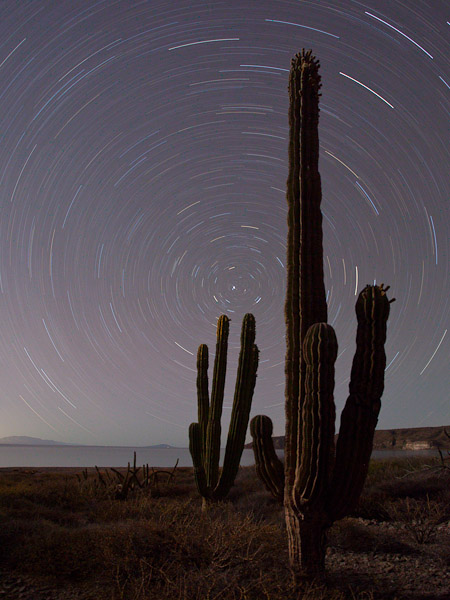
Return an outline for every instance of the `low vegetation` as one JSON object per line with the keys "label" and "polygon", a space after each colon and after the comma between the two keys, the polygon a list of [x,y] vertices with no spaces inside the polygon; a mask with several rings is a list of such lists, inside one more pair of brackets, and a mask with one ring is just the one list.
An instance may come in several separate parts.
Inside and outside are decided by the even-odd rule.
{"label": "low vegetation", "polygon": [[[80,470],[0,469],[0,572],[19,575],[36,585],[64,590],[64,598],[129,600],[171,599],[201,600],[252,599],[288,600],[294,596],[288,564],[283,509],[265,490],[257,478],[253,467],[241,468],[227,500],[202,511],[191,468],[177,468],[172,477],[161,477],[157,488],[135,486],[123,500],[107,492],[107,487],[98,483],[98,472],[91,468],[83,475]],[[305,589],[302,598],[306,600],[332,599],[432,598],[412,589],[404,596],[386,573],[368,581],[363,555],[386,562],[397,557],[414,557],[417,564],[432,560],[438,570],[448,571],[450,551],[450,470],[440,467],[439,459],[426,462],[416,458],[412,461],[372,461],[361,499],[352,516],[337,523],[330,531],[326,583]]]}

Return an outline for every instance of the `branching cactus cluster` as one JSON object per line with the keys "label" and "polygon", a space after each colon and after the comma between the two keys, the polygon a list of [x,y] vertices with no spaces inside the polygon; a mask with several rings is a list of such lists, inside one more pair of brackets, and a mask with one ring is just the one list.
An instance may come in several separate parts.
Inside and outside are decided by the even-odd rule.
{"label": "branching cactus cluster", "polygon": [[202,497],[204,507],[211,501],[223,499],[227,495],[233,484],[238,471],[245,440],[255,383],[258,364],[258,349],[255,343],[255,320],[253,314],[246,314],[243,320],[241,335],[241,343],[234,398],[223,464],[221,472],[219,468],[221,433],[221,418],[224,395],[229,327],[229,319],[225,314],[219,318],[217,328],[217,342],[210,402],[209,397],[208,374],[208,347],[204,344],[200,345],[197,356],[197,371],[198,423],[191,423],[189,430],[189,446],[194,466],[194,471],[197,488]]}
{"label": "branching cactus cluster", "polygon": [[338,440],[335,448],[334,364],[337,354],[337,343],[334,330],[327,322],[327,310],[323,271],[321,184],[318,168],[319,148],[318,131],[320,75],[319,64],[310,52],[303,51],[292,59],[289,83],[290,108],[289,173],[287,184],[288,222],[287,263],[287,285],[285,309],[287,349],[286,354],[286,426],[284,467],[276,455],[271,437],[272,424],[268,416],[256,416],[250,424],[257,471],[269,491],[284,504],[291,569],[296,580],[323,576],[326,544],[326,529],[336,520],[348,514],[356,504],[366,478],[384,383],[386,326],[390,305],[384,285],[366,286],[359,295],[356,305],[357,322],[356,352],[353,361],[348,399],[342,414]]}

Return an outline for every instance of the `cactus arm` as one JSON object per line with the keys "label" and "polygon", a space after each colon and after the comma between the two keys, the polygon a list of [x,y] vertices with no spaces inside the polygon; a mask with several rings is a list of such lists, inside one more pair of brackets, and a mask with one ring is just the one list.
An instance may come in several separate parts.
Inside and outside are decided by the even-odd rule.
{"label": "cactus arm", "polygon": [[253,439],[252,445],[255,459],[256,472],[266,488],[278,502],[283,502],[284,490],[284,468],[283,464],[278,457],[275,451],[272,438],[273,427],[271,419],[265,415],[257,415],[250,421],[250,432]]}
{"label": "cactus arm", "polygon": [[249,380],[253,379],[253,385],[247,383],[245,392],[233,406],[226,446],[224,461],[219,483],[217,487],[216,497],[220,499],[227,495],[233,484],[239,469],[240,461],[244,447],[250,412],[254,388],[256,381],[256,371],[258,363],[258,347],[254,345],[252,351],[253,358],[252,359],[253,364],[252,368],[253,374],[249,374]]}
{"label": "cactus arm", "polygon": [[200,423],[192,423],[189,428],[189,449],[193,461],[194,471],[194,476],[197,488],[201,496],[205,498],[210,495],[206,479],[206,475],[202,460],[202,437]]}
{"label": "cactus arm", "polygon": [[208,349],[207,345],[203,344],[199,346],[197,356],[197,387],[198,409],[198,422],[200,427],[202,450],[202,462],[205,458],[206,452],[206,436],[209,412],[208,370],[209,363],[208,356]]}
{"label": "cactus arm", "polygon": [[352,366],[348,400],[341,415],[341,423],[336,449],[336,459],[332,481],[328,511],[333,521],[349,514],[355,506],[362,490],[367,473],[373,442],[373,438],[381,404],[380,400],[384,387],[384,372],[386,361],[384,346],[386,338],[386,325],[390,308],[390,303],[386,295],[387,288],[381,286],[366,286],[359,295],[356,305],[358,324],[356,342],[356,350]]}
{"label": "cactus arm", "polygon": [[216,495],[223,498],[232,486],[237,473],[244,445],[255,384],[258,364],[258,347],[254,344],[255,336],[255,320],[253,315],[245,314],[241,332],[241,347],[238,364],[234,398],[222,471]]}
{"label": "cactus arm", "polygon": [[213,378],[211,396],[211,401],[206,436],[206,447],[205,468],[208,487],[214,489],[217,485],[219,474],[220,445],[221,439],[221,419],[224,391],[227,360],[227,356],[229,325],[229,318],[225,315],[221,315],[218,320],[217,329],[217,333],[216,354],[214,362]]}
{"label": "cactus arm", "polygon": [[314,510],[318,511],[325,501],[334,454],[334,441],[335,407],[333,398],[334,384],[334,365],[337,355],[337,342],[334,330],[331,326],[325,323],[316,323],[308,329],[303,346],[303,354],[306,363],[305,396],[302,414],[302,447],[300,468],[297,469],[293,492],[294,503],[298,510],[303,511],[314,505]]}

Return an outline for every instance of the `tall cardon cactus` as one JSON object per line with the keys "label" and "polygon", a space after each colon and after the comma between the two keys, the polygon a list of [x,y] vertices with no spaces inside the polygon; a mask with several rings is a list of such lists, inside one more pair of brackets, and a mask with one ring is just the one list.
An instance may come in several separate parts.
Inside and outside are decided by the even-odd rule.
{"label": "tall cardon cactus", "polygon": [[217,341],[211,395],[211,401],[209,401],[208,379],[208,347],[204,344],[200,345],[197,356],[197,371],[198,423],[191,423],[189,430],[189,447],[194,466],[194,471],[197,488],[203,499],[204,508],[208,502],[222,499],[227,495],[235,480],[244,446],[255,383],[258,364],[258,347],[254,344],[255,336],[255,320],[253,314],[245,314],[243,321],[241,335],[241,343],[234,398],[223,464],[221,473],[219,467],[221,432],[221,419],[225,382],[229,325],[229,319],[225,314],[219,318],[217,328]]}
{"label": "tall cardon cactus", "polygon": [[390,305],[383,285],[366,286],[359,295],[356,305],[357,322],[356,352],[353,361],[348,399],[342,413],[338,442],[334,445],[335,407],[333,398],[334,382],[334,365],[337,354],[337,342],[333,328],[327,324],[327,308],[323,272],[321,184],[318,168],[319,146],[318,131],[320,75],[319,63],[311,53],[303,51],[292,59],[289,82],[290,109],[289,172],[287,183],[288,221],[287,260],[287,281],[285,311],[287,348],[285,369],[286,377],[286,425],[284,470],[275,453],[271,437],[272,425],[268,416],[258,416],[252,419],[251,425],[257,470],[266,486],[276,498],[284,500],[285,513],[291,569],[296,581],[323,576],[326,544],[326,531],[334,521],[348,514],[356,504],[366,478],[384,383],[386,326]]}

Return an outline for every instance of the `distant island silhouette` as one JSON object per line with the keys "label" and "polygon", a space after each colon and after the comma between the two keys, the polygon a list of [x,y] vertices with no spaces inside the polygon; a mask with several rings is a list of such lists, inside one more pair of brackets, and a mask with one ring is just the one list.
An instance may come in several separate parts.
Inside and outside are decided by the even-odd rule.
{"label": "distant island silhouette", "polygon": [[[69,443],[26,436],[9,436],[0,438],[0,445],[11,445],[54,446],[93,446],[89,444],[79,444]],[[168,444],[156,444],[158,445],[138,446],[124,446],[122,447],[141,448],[165,449],[176,448]],[[114,447],[121,447],[119,446],[111,446]]]}
{"label": "distant island silhouette", "polygon": [[48,440],[34,437],[26,436],[8,436],[6,437],[0,438],[0,444],[7,445],[42,445],[51,446],[55,445],[62,446],[71,446],[76,444],[73,444],[51,440]]}

